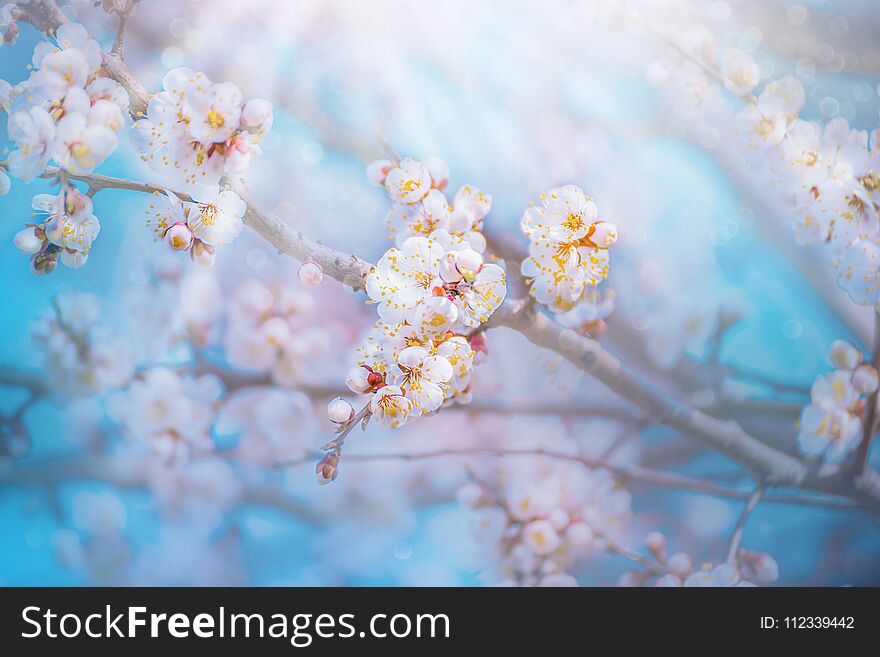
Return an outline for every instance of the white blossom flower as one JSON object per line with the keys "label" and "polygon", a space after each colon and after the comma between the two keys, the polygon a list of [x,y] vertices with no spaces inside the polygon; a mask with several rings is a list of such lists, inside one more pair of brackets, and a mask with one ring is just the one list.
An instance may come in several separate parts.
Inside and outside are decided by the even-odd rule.
{"label": "white blossom flower", "polygon": [[55,125],[49,113],[41,107],[35,106],[25,110],[15,112],[9,116],[8,129],[9,138],[16,144],[17,149],[10,154],[8,161],[10,173],[26,182],[32,180],[43,172],[51,156],[51,149],[55,136]]}
{"label": "white blossom flower", "polygon": [[839,370],[854,370],[862,361],[862,353],[850,343],[843,340],[835,340],[830,347],[828,358],[832,366]]}
{"label": "white blossom flower", "polygon": [[211,83],[199,76],[192,76],[185,80],[182,90],[185,116],[189,118],[188,127],[193,137],[203,144],[213,144],[226,142],[239,128],[243,97],[240,90],[233,83]]}
{"label": "white blossom flower", "polygon": [[401,322],[415,307],[418,301],[428,295],[433,288],[442,285],[438,275],[439,262],[443,255],[443,248],[436,242],[424,237],[413,237],[406,240],[400,248],[389,249],[366,278],[366,291],[371,300],[376,303],[379,317],[386,322],[394,324]]}
{"label": "white blossom flower", "polygon": [[48,240],[55,245],[76,251],[88,252],[100,230],[100,223],[93,213],[93,204],[91,199],[77,190],[64,184],[57,195],[39,194],[33,198],[33,209],[49,214],[43,225]]}
{"label": "white blossom flower", "polygon": [[67,22],[59,26],[55,32],[54,39],[57,46],[47,41],[42,41],[36,46],[32,61],[34,68],[43,68],[46,57],[57,52],[73,49],[79,51],[86,59],[90,72],[100,67],[102,62],[102,51],[100,45],[90,37],[86,28],[82,24]]}
{"label": "white blossom flower", "polygon": [[136,145],[143,159],[159,173],[176,183],[197,191],[196,196],[203,196],[206,191],[218,183],[223,172],[241,174],[253,157],[261,152],[259,142],[272,125],[271,104],[266,101],[258,102],[248,108],[245,126],[241,122],[242,109],[240,91],[230,83],[213,83],[205,75],[186,68],[175,68],[163,77],[162,90],[151,97],[145,118],[136,122],[134,136]]}
{"label": "white blossom flower", "polygon": [[63,50],[55,50],[45,55],[38,66],[39,70],[32,77],[31,84],[39,89],[39,93],[50,101],[60,101],[71,91],[75,89],[82,89],[86,87],[91,68],[87,56],[76,47]]}
{"label": "white blossom flower", "polygon": [[531,205],[525,212],[521,221],[521,229],[530,238],[529,256],[522,264],[522,272],[530,282],[530,293],[541,303],[561,312],[571,310],[581,298],[587,286],[596,286],[607,277],[608,265],[607,248],[617,240],[616,226],[597,221],[598,211],[594,202],[579,187],[569,185],[551,190],[541,196],[542,206]]}
{"label": "white blossom flower", "polygon": [[760,77],[760,71],[757,64],[749,54],[736,48],[727,48],[721,53],[720,64],[720,72],[722,76],[724,87],[733,94],[741,96],[751,93],[758,84]]}
{"label": "white blossom flower", "polygon": [[65,117],[58,123],[56,137],[52,152],[53,158],[60,167],[73,173],[87,173],[92,171],[98,166],[117,148],[117,138],[115,132],[103,125],[89,125],[87,117],[81,114],[72,114]]}
{"label": "white blossom flower", "polygon": [[373,395],[370,404],[370,410],[373,418],[382,425],[392,428],[397,428],[405,424],[413,412],[413,402],[406,397],[400,386],[386,385]]}
{"label": "white blossom flower", "polygon": [[829,352],[829,359],[838,369],[817,379],[811,389],[811,403],[803,409],[800,418],[800,429],[797,440],[801,452],[809,456],[822,457],[826,463],[841,463],[860,441],[862,434],[862,410],[865,398],[876,390],[878,383],[878,373],[871,365],[861,365],[861,354],[849,343],[838,340],[833,343]]}
{"label": "white blossom flower", "polygon": [[857,304],[869,306],[876,306],[880,297],[880,245],[872,240],[862,239],[857,241],[845,249],[837,264],[837,283],[850,297]]}
{"label": "white blossom flower", "polygon": [[536,520],[523,527],[523,542],[530,550],[536,554],[543,555],[549,554],[556,550],[560,543],[560,539],[556,530],[551,523],[546,520]]}
{"label": "white blossom flower", "polygon": [[222,246],[230,244],[240,233],[243,227],[243,217],[247,209],[246,203],[234,192],[230,190],[219,191],[213,198],[207,198],[190,210],[187,219],[187,223],[195,236],[207,244],[214,246]]}
{"label": "white blossom flower", "polygon": [[412,204],[423,200],[433,186],[430,174],[421,163],[410,158],[404,158],[387,173],[384,184],[393,200],[405,204]]}
{"label": "white blossom flower", "polygon": [[412,401],[414,410],[425,412],[435,411],[442,405],[448,384],[453,374],[452,366],[447,359],[441,356],[433,355],[424,347],[412,346],[401,350],[397,357],[398,372],[392,370],[390,374],[391,382],[405,391],[406,397]]}

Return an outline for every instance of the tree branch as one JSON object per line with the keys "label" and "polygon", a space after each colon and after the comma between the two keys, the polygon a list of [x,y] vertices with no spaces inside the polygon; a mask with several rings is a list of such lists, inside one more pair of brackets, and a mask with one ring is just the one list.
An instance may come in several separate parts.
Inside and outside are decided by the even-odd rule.
{"label": "tree branch", "polygon": [[[113,461],[112,457],[91,454],[72,458],[33,462],[25,465],[19,464],[4,475],[0,475],[0,481],[5,485],[48,487],[63,481],[76,480],[97,480],[109,483],[122,488],[143,489],[150,487],[144,468],[127,467],[122,469]],[[240,500],[241,504],[253,504],[270,506],[280,509],[298,517],[311,524],[322,524],[323,518],[309,507],[289,497],[273,485],[253,484],[245,488]]]}
{"label": "tree branch", "polygon": [[[543,449],[501,449],[477,447],[441,449],[430,451],[390,453],[347,453],[345,457],[346,463],[391,460],[413,461],[434,458],[475,456],[482,455],[498,457],[542,457],[573,462],[592,469],[606,469],[624,483],[635,483],[738,500],[749,500],[753,493],[719,485],[709,481],[634,465],[620,465],[609,461],[576,454],[569,454]],[[773,495],[762,498],[767,503],[788,504],[850,510],[864,508],[851,500],[838,497],[819,497],[800,495]],[[285,467],[310,462],[309,457],[276,464]]]}
{"label": "tree branch", "polygon": [[729,541],[726,561],[729,563],[735,563],[746,522],[763,497],[765,489],[761,483],[755,490],[749,498],[742,511]]}

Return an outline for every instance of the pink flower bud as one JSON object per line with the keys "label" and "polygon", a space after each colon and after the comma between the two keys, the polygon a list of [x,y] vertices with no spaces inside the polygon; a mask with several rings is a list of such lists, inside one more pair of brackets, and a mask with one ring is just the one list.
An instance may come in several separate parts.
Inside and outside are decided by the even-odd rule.
{"label": "pink flower bud", "polygon": [[672,573],[683,578],[687,577],[692,571],[692,563],[690,557],[685,553],[680,552],[671,555],[667,561],[667,566]]}
{"label": "pink flower bud", "polygon": [[30,227],[20,231],[14,236],[13,241],[14,245],[23,253],[28,254],[33,254],[38,252],[42,247],[43,241],[36,236],[34,228]]}
{"label": "pink flower bud", "polygon": [[877,369],[869,365],[862,365],[857,368],[853,374],[852,381],[854,387],[864,394],[870,394],[877,390],[879,382]]}
{"label": "pink flower bud", "polygon": [[356,366],[350,370],[346,378],[346,384],[353,393],[360,394],[364,394],[369,391],[372,387],[369,381],[371,371],[361,366]]}
{"label": "pink flower bud", "polygon": [[271,102],[267,100],[259,98],[253,98],[246,102],[241,111],[240,122],[241,126],[251,131],[266,132],[271,128],[273,120],[273,106]]}
{"label": "pink flower bud", "polygon": [[617,241],[617,225],[606,222],[599,222],[592,225],[589,238],[598,248],[608,248]]}
{"label": "pink flower bud", "polygon": [[458,254],[455,250],[446,253],[440,261],[439,270],[439,274],[442,280],[446,283],[454,284],[462,280],[463,274],[458,270],[457,261]]}
{"label": "pink flower bud", "polygon": [[556,530],[560,531],[566,528],[570,522],[570,516],[564,509],[556,507],[549,513],[547,518],[550,523]]}
{"label": "pink flower bud", "polygon": [[323,269],[319,264],[311,260],[304,261],[298,271],[298,278],[303,284],[309,287],[316,287],[323,281]]}
{"label": "pink flower bud", "polygon": [[471,249],[466,249],[458,252],[458,269],[463,272],[477,273],[481,269],[483,262],[483,258],[481,254]]}
{"label": "pink flower bud", "polygon": [[172,249],[178,251],[185,251],[191,247],[193,239],[193,234],[189,227],[184,222],[177,222],[167,229],[164,238],[167,245]]}
{"label": "pink flower bud", "polygon": [[488,354],[488,341],[484,332],[473,333],[469,338],[469,343],[473,351],[479,353]]}
{"label": "pink flower bud", "polygon": [[650,532],[646,538],[646,544],[648,548],[657,560],[663,562],[666,558],[666,540],[663,534],[659,532]]}
{"label": "pink flower bud", "polygon": [[316,464],[316,479],[320,485],[325,485],[335,480],[338,475],[338,465],[339,457],[336,452],[329,452]]}
{"label": "pink flower bud", "polygon": [[762,584],[768,584],[777,580],[779,575],[778,565],[774,558],[767,553],[744,549],[739,552],[739,559],[743,577],[747,580]]}
{"label": "pink flower bud", "polygon": [[380,159],[374,161],[367,165],[366,171],[369,182],[378,186],[383,186],[388,173],[394,166],[392,162],[386,159]]}
{"label": "pink flower bud", "polygon": [[575,522],[570,525],[566,531],[566,540],[572,545],[579,548],[583,548],[589,546],[594,538],[594,534],[590,526],[583,522]]}
{"label": "pink flower bud", "polygon": [[328,417],[333,422],[337,424],[347,424],[354,418],[355,414],[353,407],[349,402],[339,397],[329,401],[327,408]]}

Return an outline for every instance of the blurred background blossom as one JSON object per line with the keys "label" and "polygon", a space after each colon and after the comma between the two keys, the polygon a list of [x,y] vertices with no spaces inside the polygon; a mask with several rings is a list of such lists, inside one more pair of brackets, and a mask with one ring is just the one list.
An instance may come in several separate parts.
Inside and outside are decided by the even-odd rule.
{"label": "blurred background blossom", "polygon": [[[2,203],[0,277],[3,302],[1,373],[0,584],[476,585],[489,583],[614,584],[733,583],[828,585],[880,583],[880,528],[871,512],[774,503],[758,504],[743,532],[739,572],[728,574],[723,563],[745,501],[616,480],[609,472],[532,454],[501,457],[489,452],[545,450],[707,479],[749,495],[750,477],[744,468],[649,418],[557,355],[538,349],[510,330],[492,331],[474,372],[471,406],[455,406],[394,431],[377,425],[351,434],[336,482],[318,487],[312,454],[333,436],[324,408],[331,397],[351,395],[343,384],[354,352],[376,315],[360,296],[326,276],[317,286],[255,233],[245,230],[206,272],[154,241],[145,226],[148,196],[108,189],[93,198],[102,231],[85,267],[32,278],[11,240],[31,216],[31,197],[52,187],[41,180],[15,181]],[[272,99],[275,119],[245,177],[252,192],[296,230],[374,263],[390,245],[384,226],[389,200],[364,176],[365,165],[376,158],[440,156],[450,167],[450,191],[470,183],[493,195],[486,231],[524,246],[518,219],[543,191],[568,183],[582,187],[619,232],[608,279],[590,302],[558,318],[575,332],[584,328],[648,380],[701,409],[731,419],[773,447],[797,455],[799,420],[815,379],[832,371],[827,352],[836,339],[872,351],[873,310],[855,303],[836,284],[833,259],[818,246],[798,246],[791,189],[762,150],[743,143],[740,89],[794,76],[806,90],[801,118],[825,123],[840,117],[861,131],[878,127],[880,5],[864,0],[837,1],[449,2],[431,6],[401,2],[141,1],[128,24],[125,59],[148,91],[160,90],[165,72],[182,65],[239,86],[245,98]],[[25,78],[40,33],[23,23],[16,44],[1,47],[0,78],[16,84]],[[723,85],[688,68],[670,42],[705,46],[708,34],[713,53],[740,52],[715,61],[722,72],[745,67]],[[118,18],[81,0],[62,7],[105,47],[113,42]],[[125,136],[100,173],[142,180],[156,177]],[[263,353],[248,341],[273,316],[284,346]],[[521,298],[526,288],[516,260],[506,259],[508,295]],[[63,327],[74,318],[92,349],[84,362]],[[368,457],[434,451],[454,453],[424,460]],[[642,573],[633,552],[664,565],[664,573]],[[540,510],[516,512],[525,501]]]}

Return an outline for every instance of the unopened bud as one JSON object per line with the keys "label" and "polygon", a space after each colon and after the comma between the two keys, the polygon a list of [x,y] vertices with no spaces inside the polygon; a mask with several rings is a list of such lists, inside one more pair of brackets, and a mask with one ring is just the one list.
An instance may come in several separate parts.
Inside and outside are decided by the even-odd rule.
{"label": "unopened bud", "polygon": [[329,402],[327,408],[328,417],[333,422],[339,424],[347,424],[354,418],[355,414],[354,409],[350,403],[339,396]]}
{"label": "unopened bud", "polygon": [[606,222],[599,222],[592,225],[589,236],[589,238],[598,248],[608,248],[617,241],[617,225]]}
{"label": "unopened bud", "polygon": [[872,394],[878,387],[878,372],[873,366],[867,365],[862,365],[855,370],[852,377],[852,382],[855,388],[864,394]]}
{"label": "unopened bud", "polygon": [[311,260],[304,261],[298,271],[298,278],[303,284],[309,287],[316,287],[323,281],[323,269],[319,264]]}
{"label": "unopened bud", "polygon": [[369,391],[372,386],[369,380],[372,371],[360,366],[356,366],[350,370],[346,378],[346,384],[353,393],[360,394],[364,394]]}
{"label": "unopened bud", "polygon": [[658,562],[663,562],[666,560],[666,549],[667,545],[664,535],[658,532],[650,532],[646,538],[646,544],[649,550]]}
{"label": "unopened bud", "polygon": [[43,241],[36,236],[34,228],[30,227],[20,231],[14,236],[13,241],[14,245],[23,253],[28,254],[33,254],[38,252],[42,247]]}
{"label": "unopened bud", "polygon": [[567,529],[565,534],[567,541],[576,547],[581,548],[589,546],[593,542],[594,534],[590,526],[583,522],[579,521],[571,524]]}
{"label": "unopened bud", "polygon": [[271,127],[273,119],[273,106],[271,102],[267,100],[259,98],[253,98],[246,102],[242,109],[240,119],[240,124],[245,128],[249,130],[263,132],[268,131]]}
{"label": "unopened bud", "polygon": [[172,249],[178,251],[184,251],[190,248],[194,237],[190,228],[184,222],[177,222],[167,229],[164,238],[167,245]]}
{"label": "unopened bud", "polygon": [[386,159],[380,159],[374,161],[367,165],[366,170],[368,180],[372,183],[378,186],[383,186],[388,173],[394,166],[392,162]]}
{"label": "unopened bud", "polygon": [[338,475],[338,465],[339,457],[336,452],[329,452],[316,464],[316,478],[319,485],[325,485],[335,480]]}
{"label": "unopened bud", "polygon": [[667,561],[667,567],[672,573],[682,578],[687,577],[692,571],[692,563],[690,557],[685,553],[679,552],[670,556]]}
{"label": "unopened bud", "polygon": [[469,338],[469,343],[473,351],[479,353],[488,354],[488,342],[484,332],[480,332],[472,334]]}

